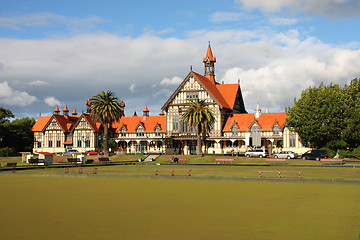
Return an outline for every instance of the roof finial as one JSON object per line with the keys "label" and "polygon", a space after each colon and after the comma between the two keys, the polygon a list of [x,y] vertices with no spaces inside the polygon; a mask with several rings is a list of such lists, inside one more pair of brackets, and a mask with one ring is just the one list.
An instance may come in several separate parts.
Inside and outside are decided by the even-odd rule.
{"label": "roof finial", "polygon": [[238,77],[238,83],[240,86],[240,79]]}
{"label": "roof finial", "polygon": [[193,70],[192,69],[192,65],[191,65],[190,69],[191,73]]}

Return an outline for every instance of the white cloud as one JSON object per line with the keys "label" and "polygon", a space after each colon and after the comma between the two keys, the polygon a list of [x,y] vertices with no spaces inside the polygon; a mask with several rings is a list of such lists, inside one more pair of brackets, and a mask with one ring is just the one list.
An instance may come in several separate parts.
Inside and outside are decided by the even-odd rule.
{"label": "white cloud", "polygon": [[[52,96],[53,100],[64,99],[70,108],[86,111],[85,101],[103,90],[111,90],[126,103],[125,114],[130,115],[137,109],[146,105],[157,113],[157,107],[162,105],[187,75],[192,64],[194,72],[204,74],[203,61],[210,38],[213,52],[217,59],[215,69],[217,82],[236,83],[240,77],[246,107],[252,112],[252,105],[258,102],[271,104],[270,109],[284,110],[285,106],[291,105],[294,97],[300,96],[301,91],[311,85],[317,85],[321,82],[345,84],[355,77],[359,77],[360,54],[358,49],[352,50],[343,46],[339,47],[325,44],[313,37],[305,36],[295,29],[285,32],[280,32],[261,30],[229,30],[210,31],[202,30],[190,32],[184,39],[170,38],[161,38],[151,35],[144,35],[136,38],[124,37],[109,34],[87,35],[58,39],[27,40],[13,39],[0,39],[1,62],[6,66],[0,73],[0,82],[7,81],[15,90],[48,82],[40,88],[32,87],[31,94],[43,99]],[[31,106],[31,111],[37,112],[52,111],[43,101]]]}
{"label": "white cloud", "polygon": [[7,84],[9,83],[5,81],[5,82],[0,83],[0,103],[3,104],[11,106],[19,106],[23,107],[28,106],[32,104],[37,101],[37,97],[29,95],[27,92],[14,90]]}
{"label": "white cloud", "polygon": [[129,89],[133,94],[135,91],[136,84],[134,83],[129,86]]}
{"label": "white cloud", "polygon": [[65,25],[69,28],[79,27],[86,28],[91,28],[95,27],[95,24],[102,23],[103,21],[102,19],[96,16],[90,16],[85,18],[69,17],[55,14],[46,12],[39,12],[37,13],[32,13],[24,15],[21,15],[13,17],[0,17],[0,27],[5,28],[11,29],[20,30],[25,27],[42,27],[57,24]]}
{"label": "white cloud", "polygon": [[211,13],[209,20],[211,22],[225,22],[238,21],[241,17],[242,16],[241,13],[237,12],[216,12],[212,14]]}
{"label": "white cloud", "polygon": [[287,18],[277,17],[273,17],[269,19],[270,23],[271,24],[277,26],[288,26],[296,24],[298,21],[297,19],[293,18]]}
{"label": "white cloud", "polygon": [[159,90],[152,95],[155,97],[161,96],[164,97],[165,101],[164,100],[164,104],[167,99],[168,98],[170,97],[173,92],[174,91],[172,91],[168,89],[161,89]]}
{"label": "white cloud", "polygon": [[170,79],[171,78],[166,78],[166,77],[162,79],[162,82],[161,80],[160,85],[177,85],[179,84],[184,80],[179,77],[175,76],[173,77]]}
{"label": "white cloud", "polygon": [[49,97],[45,97],[44,100],[45,103],[49,106],[60,106],[64,105],[63,103],[54,97],[50,96]]}
{"label": "white cloud", "polygon": [[48,82],[43,81],[39,80],[34,80],[36,81],[31,81],[29,84],[29,85],[34,86],[43,86],[48,85]]}
{"label": "white cloud", "polygon": [[358,0],[235,0],[235,3],[239,4],[243,6],[247,9],[259,9],[265,12],[271,13],[278,12],[276,13],[283,12],[289,13],[289,11],[294,13],[299,12],[305,12],[313,14],[320,14],[325,16],[334,17],[352,17],[359,18],[360,5]]}

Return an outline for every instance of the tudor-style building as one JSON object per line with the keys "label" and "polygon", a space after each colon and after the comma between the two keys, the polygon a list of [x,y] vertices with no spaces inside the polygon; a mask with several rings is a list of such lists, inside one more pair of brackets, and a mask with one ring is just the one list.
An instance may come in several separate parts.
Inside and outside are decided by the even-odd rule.
{"label": "tudor-style building", "polygon": [[[171,154],[192,154],[196,152],[196,134],[193,128],[186,123],[181,121],[182,116],[189,106],[191,101],[197,99],[205,100],[208,107],[213,111],[216,120],[206,140],[202,144],[202,151],[206,153],[224,154],[237,151],[244,152],[250,147],[270,147],[278,151],[280,146],[285,149],[301,152],[305,151],[297,134],[290,131],[285,127],[286,113],[261,113],[259,105],[253,114],[248,114],[245,107],[239,82],[235,84],[219,84],[215,78],[215,65],[216,59],[213,54],[209,43],[206,55],[203,61],[205,69],[204,75],[195,72],[191,69],[189,73],[162,107],[160,116],[150,116],[147,107],[144,109],[143,116],[124,117],[114,126],[118,135],[115,139],[119,144],[121,150],[128,152],[159,152]],[[155,134],[155,126],[158,126],[159,135]],[[166,111],[166,116],[162,113]]]}
{"label": "tudor-style building", "polygon": [[90,114],[86,113],[78,115],[75,109],[70,116],[67,106],[65,105],[62,116],[57,106],[52,116],[44,116],[39,118],[31,130],[34,132],[34,145],[33,152],[42,152],[61,153],[70,149],[74,149],[80,152],[84,152],[97,149],[98,148],[99,130],[100,124],[94,122],[91,117]]}
{"label": "tudor-style building", "polygon": [[150,117],[148,107],[144,107],[143,116],[137,116],[136,111],[133,116],[125,117],[127,116],[121,117],[119,121],[114,123],[112,127],[114,128],[117,135],[115,139],[119,146],[119,151],[124,151],[128,153],[145,152],[152,152],[159,153],[165,151],[166,123],[166,117],[162,111],[159,115]]}
{"label": "tudor-style building", "polygon": [[[243,153],[251,147],[261,147],[272,148],[272,151],[289,150],[302,153],[307,150],[302,144],[298,135],[285,127],[286,113],[262,113],[258,105],[254,113],[247,113],[243,99],[239,81],[235,84],[221,84],[215,80],[215,65],[216,59],[213,54],[209,43],[206,55],[203,61],[205,69],[204,75],[195,72],[191,69],[189,73],[163,106],[159,115],[151,116],[146,106],[142,116],[135,115],[127,117],[123,116],[118,122],[113,123],[111,128],[114,132],[114,139],[118,145],[117,150],[128,153],[146,152],[150,153],[185,154],[192,154],[197,152],[196,135],[194,129],[185,122],[181,121],[183,113],[187,110],[192,100],[199,99],[204,100],[209,108],[213,111],[216,120],[212,126],[210,133],[202,144],[202,152],[212,154],[221,154],[235,152]],[[97,149],[100,130],[100,124],[93,122],[89,113],[79,115],[75,112],[70,116],[66,106],[61,116],[57,107],[52,116],[39,118],[32,130],[35,136],[33,152],[47,152],[58,153],[70,149],[75,149],[81,152]],[[91,104],[88,99],[87,106]]]}

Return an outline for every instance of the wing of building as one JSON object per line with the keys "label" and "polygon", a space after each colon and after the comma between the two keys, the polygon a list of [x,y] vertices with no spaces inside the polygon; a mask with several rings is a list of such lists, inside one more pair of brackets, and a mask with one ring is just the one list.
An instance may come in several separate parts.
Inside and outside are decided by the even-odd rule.
{"label": "wing of building", "polygon": [[[177,154],[192,154],[197,152],[196,145],[196,135],[194,129],[185,122],[181,122],[182,116],[189,106],[191,101],[197,99],[204,100],[214,114],[216,120],[211,127],[210,133],[202,144],[202,151],[211,154],[224,154],[237,151],[244,152],[250,147],[262,147],[295,151],[300,153],[306,150],[302,144],[298,135],[285,127],[286,113],[262,113],[258,105],[254,113],[248,113],[245,108],[240,83],[234,84],[222,84],[216,81],[215,74],[215,65],[216,59],[213,55],[210,42],[203,60],[204,66],[204,76],[191,69],[182,82],[162,107],[160,115],[150,115],[147,106],[143,112],[143,116],[137,116],[136,112],[133,116],[123,117],[112,126],[118,150],[129,153],[139,152]],[[35,135],[34,151],[60,152],[65,149],[74,148],[81,152],[98,148],[99,126],[93,123],[89,114],[75,115],[68,116],[59,114],[57,108],[52,117],[40,117],[33,128]]]}
{"label": "wing of building", "polygon": [[100,130],[100,124],[93,121],[89,113],[78,115],[75,109],[71,115],[66,105],[61,115],[57,106],[52,116],[46,116],[40,117],[32,128],[34,135],[34,145],[33,152],[42,152],[61,153],[71,149],[74,149],[83,152],[97,149]]}

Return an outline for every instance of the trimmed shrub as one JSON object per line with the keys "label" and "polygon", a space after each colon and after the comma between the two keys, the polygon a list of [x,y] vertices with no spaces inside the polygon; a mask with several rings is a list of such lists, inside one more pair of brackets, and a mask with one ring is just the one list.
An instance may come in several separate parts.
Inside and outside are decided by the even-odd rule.
{"label": "trimmed shrub", "polygon": [[360,146],[358,147],[353,150],[351,155],[353,156],[351,157],[354,157],[358,159],[360,159]]}
{"label": "trimmed shrub", "polygon": [[344,150],[342,149],[338,151],[340,159],[341,158],[347,158],[352,156],[353,155],[352,151],[348,150]]}
{"label": "trimmed shrub", "polygon": [[3,147],[5,148],[0,148],[0,157],[14,156],[16,155],[16,151],[15,148]]}
{"label": "trimmed shrub", "polygon": [[325,147],[320,149],[321,150],[326,150],[328,154],[328,158],[332,158],[336,155],[336,151],[333,150],[329,148]]}

